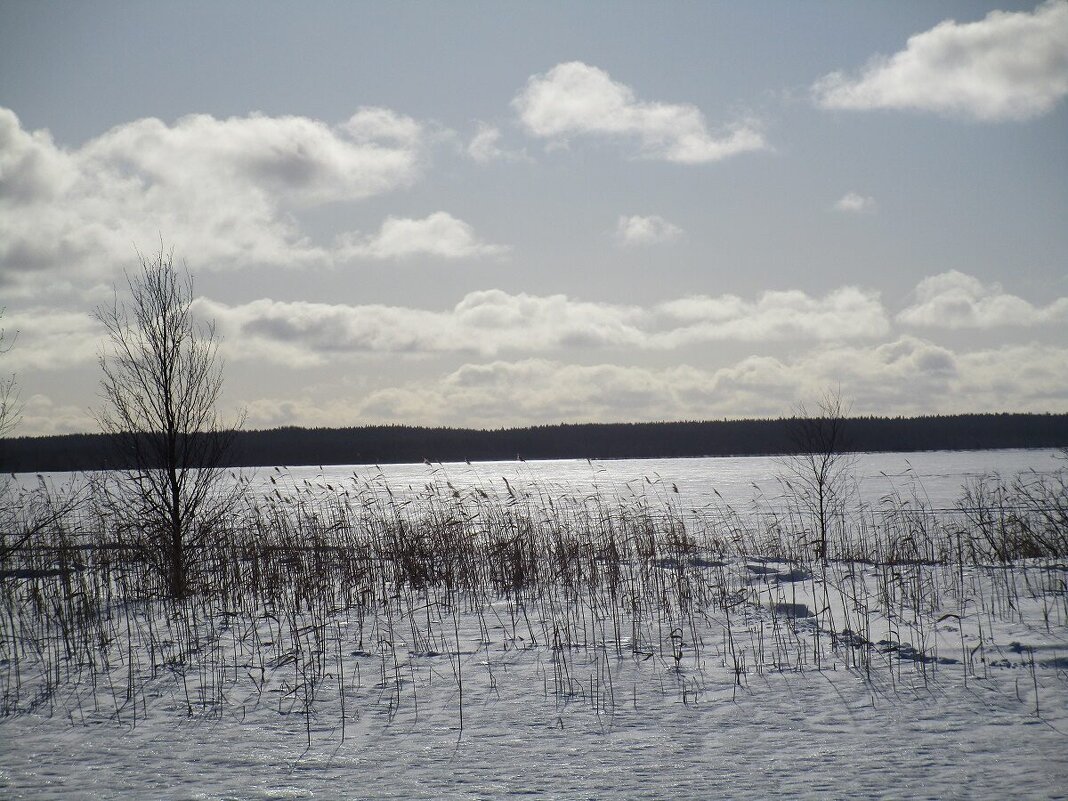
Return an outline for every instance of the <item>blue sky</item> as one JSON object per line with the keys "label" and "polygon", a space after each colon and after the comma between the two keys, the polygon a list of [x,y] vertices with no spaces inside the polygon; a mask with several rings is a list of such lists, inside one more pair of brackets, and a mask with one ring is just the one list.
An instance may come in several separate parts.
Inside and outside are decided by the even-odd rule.
{"label": "blue sky", "polygon": [[227,408],[246,408],[250,426],[412,423],[489,427],[573,421],[659,420],[778,415],[839,386],[857,414],[916,414],[973,411],[1068,411],[1068,3],[710,3],[0,3],[0,296],[6,330],[19,335],[0,367],[17,374],[25,407],[18,434],[94,430],[101,330],[90,314],[161,236],[196,276],[197,313],[216,321],[226,361]]}

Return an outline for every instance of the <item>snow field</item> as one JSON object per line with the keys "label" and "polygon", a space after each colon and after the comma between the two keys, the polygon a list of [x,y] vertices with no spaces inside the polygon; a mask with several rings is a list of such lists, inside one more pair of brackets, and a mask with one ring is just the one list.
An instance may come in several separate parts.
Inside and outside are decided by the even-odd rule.
{"label": "snow field", "polygon": [[0,650],[0,796],[14,798],[489,798],[528,795],[594,798],[830,798],[1057,798],[1068,788],[1068,565],[1056,556],[991,560],[983,538],[910,515],[839,521],[827,560],[816,559],[791,520],[755,523],[727,509],[696,520],[670,502],[509,494],[504,500],[445,484],[431,485],[420,503],[398,502],[380,489],[350,505],[284,501],[243,512],[198,561],[196,592],[185,600],[161,600],[151,559],[94,528],[54,532],[4,569]]}

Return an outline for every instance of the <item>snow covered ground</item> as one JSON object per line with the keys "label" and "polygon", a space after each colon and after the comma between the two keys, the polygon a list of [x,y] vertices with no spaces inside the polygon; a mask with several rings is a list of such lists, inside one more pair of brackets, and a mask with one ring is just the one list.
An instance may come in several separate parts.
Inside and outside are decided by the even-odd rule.
{"label": "snow covered ground", "polygon": [[[44,659],[21,661],[22,713],[0,718],[0,796],[13,799],[110,798],[270,799],[275,798],[491,798],[523,796],[574,798],[1068,798],[1068,566],[1049,562],[980,567],[832,563],[827,573],[768,560],[738,559],[652,566],[669,580],[685,572],[722,591],[717,602],[680,609],[673,600],[643,616],[619,613],[595,593],[560,612],[568,598],[445,605],[438,596],[396,602],[373,618],[340,611],[319,631],[308,633],[265,615],[253,620],[220,613],[200,633],[189,663],[167,665],[130,647],[144,642],[152,607],[135,616],[129,639],[112,643],[110,669],[65,684],[49,699],[31,692]],[[6,662],[4,680],[10,690],[14,665]]]}

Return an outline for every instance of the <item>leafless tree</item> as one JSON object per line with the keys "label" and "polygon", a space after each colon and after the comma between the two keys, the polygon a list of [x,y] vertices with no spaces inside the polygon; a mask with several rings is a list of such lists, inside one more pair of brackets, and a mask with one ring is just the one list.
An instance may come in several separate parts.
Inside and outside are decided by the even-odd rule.
{"label": "leafless tree", "polygon": [[104,406],[95,413],[102,430],[111,436],[117,448],[117,464],[102,488],[107,511],[118,521],[119,530],[135,538],[156,561],[171,597],[181,598],[189,592],[189,569],[232,503],[237,488],[219,468],[232,444],[238,423],[224,426],[217,412],[223,382],[215,324],[199,322],[192,313],[193,282],[187,268],[175,268],[172,252],[161,249],[149,257],[139,253],[140,269],[127,277],[130,298],[121,301],[117,291],[111,303],[94,309],[94,315],[106,328],[110,347],[99,358]]}
{"label": "leafless tree", "polygon": [[[0,380],[0,438],[6,437],[14,428],[18,421],[20,413],[18,389],[14,375]],[[6,560],[8,554],[14,547],[9,542],[9,535],[14,528],[13,521],[13,505],[10,500],[12,479],[5,473],[0,475],[0,560]],[[0,328],[0,355],[6,354],[13,346],[14,338],[7,335],[6,329]],[[4,464],[3,443],[0,441],[0,469]],[[0,318],[5,310],[0,308]]]}
{"label": "leafless tree", "polygon": [[849,407],[843,402],[840,391],[827,391],[818,402],[816,412],[810,412],[802,402],[797,406],[792,423],[794,453],[782,460],[787,472],[784,480],[796,500],[812,521],[815,536],[816,556],[824,561],[827,557],[829,533],[835,520],[840,519],[852,488],[851,469],[855,461],[848,449],[844,431]]}
{"label": "leafless tree", "polygon": [[[21,416],[21,407],[17,383],[13,375],[6,378],[0,379],[0,437],[5,437],[13,430]],[[0,355],[5,354],[12,348],[17,334],[9,337],[5,328],[0,328]],[[4,310],[0,308],[0,318],[3,317]]]}

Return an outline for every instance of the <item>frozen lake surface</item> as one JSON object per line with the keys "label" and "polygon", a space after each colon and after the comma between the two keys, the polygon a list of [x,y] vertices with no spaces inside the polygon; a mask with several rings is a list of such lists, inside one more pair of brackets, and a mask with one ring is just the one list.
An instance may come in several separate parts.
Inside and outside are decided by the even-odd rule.
{"label": "frozen lake surface", "polygon": [[[285,466],[244,469],[253,486],[267,492],[278,486],[321,491],[325,497],[354,483],[389,486],[393,493],[419,495],[428,483],[450,483],[461,490],[481,489],[497,497],[506,493],[508,487],[536,494],[566,493],[579,497],[599,493],[609,497],[645,496],[657,501],[677,493],[671,501],[685,507],[728,504],[740,510],[749,509],[756,500],[773,501],[784,493],[777,477],[787,474],[786,457],[748,456],[590,461],[585,459],[367,465]],[[861,501],[877,507],[883,498],[895,492],[907,499],[914,493],[932,510],[951,510],[959,499],[964,483],[983,477],[999,476],[1006,479],[1032,471],[1047,473],[1065,465],[1062,451],[1050,449],[1003,449],[999,450],[860,453],[844,455],[842,463],[854,481]],[[42,479],[58,487],[77,479],[77,473],[45,473]],[[37,474],[15,474],[18,485],[31,488],[39,482]]]}
{"label": "frozen lake surface", "polygon": [[[271,476],[284,475],[286,483],[299,488],[306,482],[317,488],[342,487],[355,478],[365,481],[383,480],[395,492],[419,493],[429,481],[447,481],[459,489],[479,488],[498,495],[506,492],[505,478],[512,488],[551,494],[565,492],[580,496],[600,493],[609,497],[642,495],[691,507],[724,504],[746,510],[759,497],[772,502],[784,492],[776,477],[786,474],[785,457],[756,456],[589,461],[584,459],[430,464],[319,466],[260,468],[253,473],[255,485],[269,488]],[[859,489],[859,499],[873,507],[892,492],[908,498],[915,492],[932,510],[952,510],[966,482],[997,475],[1007,480],[1028,471],[1051,472],[1065,464],[1060,451],[1045,449],[1005,449],[1001,450],[845,454],[842,464]],[[667,498],[677,490],[677,498]]]}

